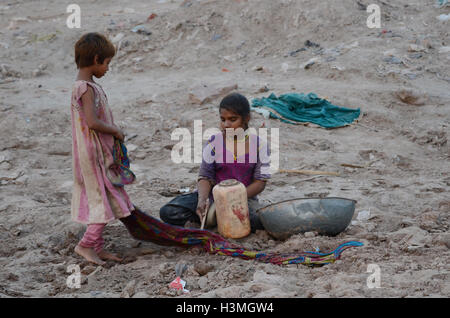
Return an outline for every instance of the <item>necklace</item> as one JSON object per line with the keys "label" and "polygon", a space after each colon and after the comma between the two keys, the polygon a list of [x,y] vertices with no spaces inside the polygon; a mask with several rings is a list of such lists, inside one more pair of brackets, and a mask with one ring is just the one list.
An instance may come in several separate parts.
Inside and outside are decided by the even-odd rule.
{"label": "necklace", "polygon": [[243,135],[239,133],[236,134],[232,133],[228,134],[225,132],[224,132],[226,140],[229,141],[236,141],[239,143],[247,141],[249,137],[248,130],[248,129],[243,132],[244,136],[240,138],[237,138]]}
{"label": "necklace", "polygon": [[236,135],[226,136],[226,145],[227,149],[229,148],[233,149],[232,150],[234,161],[237,161],[237,157],[234,151],[234,142],[236,142],[236,145],[237,143],[239,148],[239,144],[245,143],[249,138],[248,131],[245,131],[244,134],[245,134],[243,138],[237,139],[239,138],[234,139],[235,137],[239,137]]}

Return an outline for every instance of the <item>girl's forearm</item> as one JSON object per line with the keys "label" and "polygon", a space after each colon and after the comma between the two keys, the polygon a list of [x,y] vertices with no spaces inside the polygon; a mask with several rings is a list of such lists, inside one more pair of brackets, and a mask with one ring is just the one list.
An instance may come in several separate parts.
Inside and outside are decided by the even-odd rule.
{"label": "girl's forearm", "polygon": [[198,195],[199,201],[205,200],[209,197],[209,193],[210,193],[212,187],[210,181],[209,181],[205,179],[202,179],[198,181]]}
{"label": "girl's forearm", "polygon": [[116,135],[118,131],[117,127],[114,126],[106,123],[100,120],[96,120],[88,127],[91,129],[95,130],[95,131],[107,134]]}
{"label": "girl's forearm", "polygon": [[251,198],[257,195],[262,192],[265,188],[266,182],[261,180],[256,180],[248,186],[247,187],[247,197],[250,198]]}

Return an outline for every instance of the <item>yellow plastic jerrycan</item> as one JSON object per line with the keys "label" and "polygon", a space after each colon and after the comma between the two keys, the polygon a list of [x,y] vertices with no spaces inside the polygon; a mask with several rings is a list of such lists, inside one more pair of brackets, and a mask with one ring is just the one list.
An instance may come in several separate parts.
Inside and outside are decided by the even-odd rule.
{"label": "yellow plastic jerrycan", "polygon": [[251,230],[250,223],[246,187],[240,182],[234,179],[229,179],[221,182],[213,187],[213,195],[215,203],[217,224],[219,233],[226,238],[242,238],[250,234]]}

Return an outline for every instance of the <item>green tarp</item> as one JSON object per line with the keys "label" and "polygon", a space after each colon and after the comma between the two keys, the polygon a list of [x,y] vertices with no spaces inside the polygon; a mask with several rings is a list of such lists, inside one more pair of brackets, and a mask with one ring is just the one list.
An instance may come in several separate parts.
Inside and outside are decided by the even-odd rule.
{"label": "green tarp", "polygon": [[268,98],[253,99],[252,103],[252,107],[266,109],[270,111],[270,117],[278,119],[284,122],[294,124],[300,122],[308,122],[316,124],[326,128],[335,128],[345,126],[351,123],[360,116],[360,109],[352,109],[336,106],[324,99],[319,98],[316,94],[312,93],[306,94],[290,93],[278,96],[272,93]]}

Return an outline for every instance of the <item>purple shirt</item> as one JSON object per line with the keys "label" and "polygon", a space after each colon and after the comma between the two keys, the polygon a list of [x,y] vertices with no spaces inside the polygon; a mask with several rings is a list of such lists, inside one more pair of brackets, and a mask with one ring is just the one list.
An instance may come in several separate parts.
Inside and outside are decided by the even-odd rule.
{"label": "purple shirt", "polygon": [[269,169],[270,165],[270,151],[267,144],[263,142],[257,135],[249,135],[249,152],[235,158],[233,152],[226,149],[226,144],[222,134],[216,134],[211,137],[203,149],[202,161],[199,172],[199,179],[207,179],[211,181],[213,185],[217,184],[224,180],[235,179],[241,182],[247,187],[255,180],[267,180],[271,177]]}

